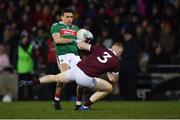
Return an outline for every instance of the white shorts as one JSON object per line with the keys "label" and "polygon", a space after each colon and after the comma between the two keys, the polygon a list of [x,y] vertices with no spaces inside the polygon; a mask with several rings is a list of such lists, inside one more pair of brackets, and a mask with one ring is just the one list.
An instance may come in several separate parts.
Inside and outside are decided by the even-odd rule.
{"label": "white shorts", "polygon": [[81,61],[80,57],[77,55],[75,55],[71,53],[63,55],[60,55],[58,56],[57,61],[58,65],[61,64],[65,63],[69,65],[71,67],[75,65],[80,61]]}
{"label": "white shorts", "polygon": [[83,72],[79,67],[75,66],[74,67],[68,70],[67,73],[67,78],[71,81],[76,81],[76,82],[78,85],[91,88],[95,86],[97,82],[95,78],[96,77],[90,77]]}

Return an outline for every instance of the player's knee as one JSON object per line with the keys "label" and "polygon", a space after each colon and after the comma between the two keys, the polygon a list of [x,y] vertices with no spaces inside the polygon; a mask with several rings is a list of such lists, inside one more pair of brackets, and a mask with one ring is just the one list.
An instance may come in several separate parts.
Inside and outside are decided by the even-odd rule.
{"label": "player's knee", "polygon": [[113,88],[111,84],[107,85],[107,92],[112,92]]}

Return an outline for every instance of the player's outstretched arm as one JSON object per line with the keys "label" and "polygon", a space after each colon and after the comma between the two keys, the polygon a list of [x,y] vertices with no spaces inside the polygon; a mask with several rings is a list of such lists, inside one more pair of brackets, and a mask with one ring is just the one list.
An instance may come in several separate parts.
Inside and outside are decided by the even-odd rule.
{"label": "player's outstretched arm", "polygon": [[77,44],[77,45],[80,50],[85,50],[90,51],[91,44],[87,43],[83,41],[82,41]]}

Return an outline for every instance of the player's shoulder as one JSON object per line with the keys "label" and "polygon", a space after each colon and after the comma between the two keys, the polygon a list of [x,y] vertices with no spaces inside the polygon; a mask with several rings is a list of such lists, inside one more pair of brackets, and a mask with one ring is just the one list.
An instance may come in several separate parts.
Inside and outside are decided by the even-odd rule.
{"label": "player's shoulder", "polygon": [[57,32],[64,27],[64,26],[65,25],[60,22],[55,22],[57,23],[53,23],[51,27],[51,33]]}
{"label": "player's shoulder", "polygon": [[105,48],[101,46],[97,45],[91,45],[90,51],[96,51],[97,52],[101,50],[105,50]]}
{"label": "player's shoulder", "polygon": [[60,22],[56,22],[52,24],[52,27],[62,26],[63,24]]}
{"label": "player's shoulder", "polygon": [[78,30],[80,28],[78,26],[73,24],[72,27],[72,29]]}
{"label": "player's shoulder", "polygon": [[59,26],[58,22],[54,23],[53,23],[51,27],[51,29],[59,27]]}

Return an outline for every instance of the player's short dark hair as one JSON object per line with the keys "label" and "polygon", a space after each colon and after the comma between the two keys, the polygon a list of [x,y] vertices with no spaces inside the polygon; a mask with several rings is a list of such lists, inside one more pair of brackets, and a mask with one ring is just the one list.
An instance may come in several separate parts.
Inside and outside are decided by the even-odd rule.
{"label": "player's short dark hair", "polygon": [[74,15],[74,11],[70,8],[66,8],[62,10],[61,11],[61,16],[65,15],[63,14],[66,13],[73,13]]}

